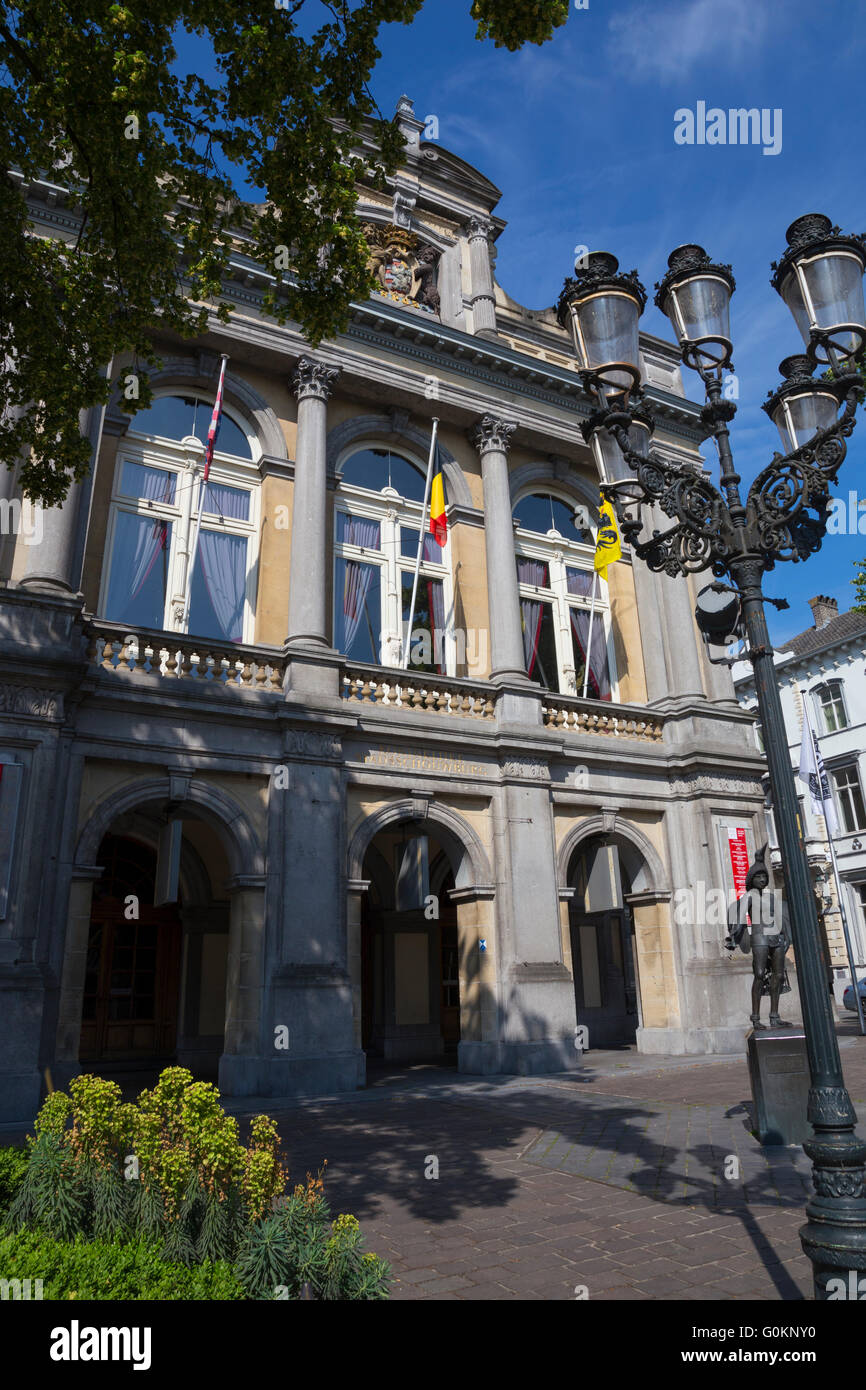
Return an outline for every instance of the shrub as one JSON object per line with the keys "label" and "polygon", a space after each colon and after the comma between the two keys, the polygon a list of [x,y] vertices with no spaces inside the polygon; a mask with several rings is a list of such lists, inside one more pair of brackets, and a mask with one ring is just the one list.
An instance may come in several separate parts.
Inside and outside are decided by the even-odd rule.
{"label": "shrub", "polygon": [[314,1179],[308,1173],[306,1186],[297,1184],[292,1195],[278,1204],[274,1217],[250,1226],[235,1269],[250,1297],[261,1299],[280,1297],[276,1290],[282,1286],[290,1299],[300,1298],[304,1285],[309,1285],[313,1298],[325,1300],[379,1300],[388,1298],[389,1266],[373,1253],[364,1252],[359,1223],[353,1215],[340,1215],[333,1222],[324,1196],[321,1176]]}
{"label": "shrub", "polygon": [[324,1199],[322,1174],[297,1187],[288,1199],[282,1197],[287,1182],[276,1124],[264,1114],[252,1118],[248,1146],[241,1144],[236,1120],[224,1113],[216,1086],[195,1081],[186,1069],[175,1067],[164,1070],[152,1091],[143,1091],[134,1105],[123,1104],[117,1083],[83,1075],[70,1082],[70,1094],[52,1093],[39,1110],[24,1172],[16,1176],[16,1190],[3,1220],[6,1230],[19,1236],[27,1230],[62,1243],[89,1240],[103,1250],[134,1249],[160,1259],[166,1267],[215,1268],[236,1261],[232,1278],[251,1298],[273,1298],[279,1285],[298,1298],[305,1283],[318,1299],[386,1299],[389,1270],[375,1255],[366,1254],[356,1218],[342,1215],[332,1222]]}
{"label": "shrub", "polygon": [[0,1278],[13,1279],[37,1278],[43,1280],[42,1299],[145,1300],[239,1300],[246,1296],[228,1264],[206,1262],[191,1269],[165,1261],[154,1244],[138,1239],[124,1243],[95,1241],[85,1242],[80,1236],[73,1242],[58,1241],[41,1233],[26,1231],[0,1237]]}
{"label": "shrub", "polygon": [[8,1206],[15,1195],[24,1177],[28,1165],[29,1155],[27,1150],[10,1147],[2,1147],[0,1151],[0,1212]]}

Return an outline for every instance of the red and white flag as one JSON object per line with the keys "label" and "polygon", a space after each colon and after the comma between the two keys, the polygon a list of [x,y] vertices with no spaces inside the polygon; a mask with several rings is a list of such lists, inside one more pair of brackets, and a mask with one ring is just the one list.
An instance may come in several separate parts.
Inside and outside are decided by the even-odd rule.
{"label": "red and white flag", "polygon": [[221,416],[226,365],[228,358],[223,354],[217,394],[208,434],[204,472],[204,481],[207,481],[215,447],[215,443]]}

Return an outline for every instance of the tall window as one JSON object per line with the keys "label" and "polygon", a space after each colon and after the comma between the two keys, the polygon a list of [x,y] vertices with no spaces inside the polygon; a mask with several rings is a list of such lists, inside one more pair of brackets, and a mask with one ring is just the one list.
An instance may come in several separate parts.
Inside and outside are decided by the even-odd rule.
{"label": "tall window", "polygon": [[594,538],[588,524],[588,510],[551,493],[534,493],[520,499],[512,511],[516,525],[516,554],[526,670],[530,678],[546,689],[582,695],[589,649],[588,698],[611,700],[614,681],[610,653],[610,614],[606,581],[598,578],[592,610]]}
{"label": "tall window", "polygon": [[838,679],[820,684],[813,692],[819,715],[819,730],[829,733],[848,727],[848,719],[844,701],[842,682]]}
{"label": "tall window", "polygon": [[[205,443],[214,402],[194,395],[168,395],[157,398],[151,407],[134,416],[118,455],[112,497],[100,608],[106,618],[137,628],[177,630],[190,570],[192,577],[188,631],[194,635],[238,643],[252,639],[254,593],[252,586],[257,544],[258,474],[250,439],[224,407],[208,482],[204,485],[201,467],[191,470],[180,440],[191,435]],[[190,536],[203,494],[202,524],[194,564],[189,565]]]}
{"label": "tall window", "polygon": [[[355,661],[399,667],[408,630],[414,573],[419,544],[425,477],[424,464],[381,447],[370,446],[353,453],[343,465],[335,515],[334,646]],[[425,532],[409,650],[409,670],[454,674],[454,648],[449,543],[442,549],[427,528]]]}
{"label": "tall window", "polygon": [[831,770],[835,785],[837,802],[841,813],[841,820],[846,833],[852,833],[856,831],[866,829],[866,809],[858,769],[855,763]]}

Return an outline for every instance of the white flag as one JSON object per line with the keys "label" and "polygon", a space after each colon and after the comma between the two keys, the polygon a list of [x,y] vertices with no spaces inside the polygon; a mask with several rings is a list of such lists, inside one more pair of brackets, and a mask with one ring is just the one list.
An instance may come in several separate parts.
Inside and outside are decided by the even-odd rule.
{"label": "white flag", "polygon": [[815,814],[823,814],[829,836],[835,836],[838,831],[838,821],[826,771],[817,738],[812,729],[809,717],[808,694],[802,696],[803,704],[803,724],[799,773],[799,780],[808,788],[812,809]]}

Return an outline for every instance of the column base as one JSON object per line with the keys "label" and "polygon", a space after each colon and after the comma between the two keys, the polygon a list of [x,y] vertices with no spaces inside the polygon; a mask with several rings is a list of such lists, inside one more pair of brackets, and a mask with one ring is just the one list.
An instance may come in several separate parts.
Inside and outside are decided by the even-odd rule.
{"label": "column base", "polygon": [[224,1055],[220,1058],[218,1088],[224,1097],[290,1097],[319,1096],[337,1092],[353,1091],[366,1085],[366,1055],[361,1049],[325,1056],[285,1059],[279,1060],[257,1056]]}
{"label": "column base", "polygon": [[637,1053],[650,1055],[686,1056],[743,1054],[746,1037],[750,1029],[748,1018],[744,1017],[743,1024],[701,1028],[680,1028],[674,1027],[638,1028],[636,1034]]}
{"label": "column base", "polygon": [[479,1042],[461,1041],[458,1045],[458,1070],[462,1073],[481,1075],[542,1075],[580,1069],[583,1052],[575,1047],[571,1039],[535,1042]]}
{"label": "column base", "polygon": [[340,679],[340,665],[344,659],[339,652],[319,640],[297,637],[289,640],[284,647],[287,664],[283,682],[283,692],[295,692],[314,696],[337,697],[341,696]]}
{"label": "column base", "polygon": [[24,590],[83,601],[83,594],[64,582],[49,575],[32,574],[24,576],[16,582],[15,587]]}

